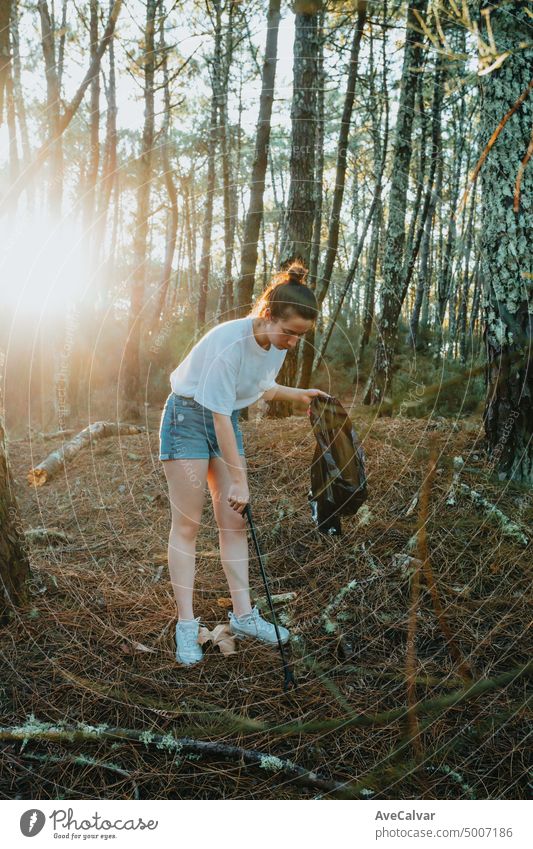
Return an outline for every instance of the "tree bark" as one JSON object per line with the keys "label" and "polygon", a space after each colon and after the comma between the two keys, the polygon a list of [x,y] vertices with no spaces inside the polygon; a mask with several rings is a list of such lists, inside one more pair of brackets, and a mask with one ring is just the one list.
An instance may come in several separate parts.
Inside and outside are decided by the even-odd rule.
{"label": "tree bark", "polygon": [[278,36],[280,16],[280,0],[270,0],[267,17],[267,35],[262,76],[262,83],[256,134],[254,158],[251,177],[249,205],[244,225],[241,259],[240,274],[236,289],[235,317],[242,317],[251,309],[258,253],[258,242],[263,213],[263,202],[266,172],[268,164],[272,108],[274,97]]}
{"label": "tree bark", "polygon": [[[107,104],[106,127],[98,205],[97,234],[95,241],[95,251],[100,247],[102,257],[105,249],[105,238],[106,228],[113,190],[118,188],[117,151],[118,136],[117,125],[116,76],[115,65],[114,38],[111,38],[109,45],[109,69],[107,85],[105,91]],[[106,274],[101,274],[99,279],[96,302],[97,310],[104,311],[107,300]],[[114,249],[113,238],[110,238],[109,256],[114,256]],[[109,10],[111,14],[113,0],[109,0]],[[115,218],[118,207],[116,203],[115,208]],[[112,234],[117,229],[112,227]]]}
{"label": "tree bark", "polygon": [[328,240],[324,262],[317,288],[317,302],[321,307],[328,289],[337,255],[339,237],[340,217],[344,193],[347,163],[348,139],[355,95],[355,91],[358,69],[358,60],[361,41],[366,20],[367,4],[363,3],[358,5],[358,15],[353,37],[350,58],[348,78],[337,148],[336,174],[328,234]]}
{"label": "tree bark", "polygon": [[176,247],[178,220],[178,201],[171,160],[170,126],[171,122],[171,106],[167,54],[167,49],[165,40],[164,27],[166,17],[163,3],[161,3],[159,29],[160,33],[159,44],[162,58],[164,118],[161,133],[161,141],[160,150],[164,181],[169,201],[170,208],[167,213],[165,251],[162,273],[156,295],[156,304],[152,326],[152,338],[156,337],[162,316],[171,278],[173,261]]}
{"label": "tree bark", "polygon": [[385,242],[385,248],[382,266],[383,271],[382,310],[379,323],[379,330],[373,369],[363,403],[370,404],[380,403],[388,393],[390,385],[397,331],[397,324],[402,305],[403,263],[405,240],[405,225],[413,120],[414,101],[416,89],[416,70],[420,65],[424,49],[420,42],[415,11],[423,16],[428,0],[410,0],[408,8],[406,38],[392,168],[392,177],[389,201],[389,214]]}
{"label": "tree bark", "polygon": [[220,289],[215,319],[217,323],[223,318],[228,319],[233,299],[233,264],[235,233],[235,221],[233,197],[234,191],[233,187],[231,147],[231,136],[228,118],[228,97],[229,77],[234,45],[233,22],[235,7],[231,2],[228,8],[228,22],[225,35],[225,47],[220,79],[218,81],[218,101],[219,131],[222,165],[223,198],[224,218],[224,269]]}
{"label": "tree bark", "polygon": [[[324,66],[324,26],[325,14],[322,9],[319,16],[318,34],[319,42],[317,81],[317,108],[316,147],[315,212],[314,216],[312,244],[308,277],[307,282],[311,289],[316,290],[318,271],[320,256],[322,220],[324,160],[325,100],[326,77]],[[298,384],[299,388],[309,388],[315,352],[315,327],[313,326],[305,335],[302,346]]]}
{"label": "tree bark", "polygon": [[5,95],[8,76],[10,70],[11,60],[10,30],[11,28],[11,2],[4,2],[0,4],[0,126],[3,120]]}
{"label": "tree bark", "polygon": [[416,241],[416,249],[413,254],[408,272],[408,283],[414,269],[414,261],[421,245],[422,246],[420,263],[414,304],[410,322],[410,329],[409,340],[415,349],[417,339],[421,308],[427,281],[427,264],[432,222],[438,198],[438,192],[433,190],[438,160],[441,155],[442,115],[442,105],[445,76],[444,62],[440,53],[436,59],[434,82],[431,121],[431,137],[430,164],[423,209]]}
{"label": "tree bark", "polygon": [[[30,161],[31,157],[31,153],[27,123],[25,102],[22,89],[21,72],[19,25],[18,0],[13,0],[12,7],[11,38],[13,58],[12,61],[15,108],[20,129],[21,142],[24,168]],[[33,191],[29,195],[29,205],[32,206],[33,202]]]}
{"label": "tree bark", "polygon": [[24,538],[14,488],[14,484],[10,469],[3,421],[0,417],[0,527],[2,531],[0,535],[0,578],[1,582],[0,607],[0,625],[6,625],[12,617],[15,607],[25,608],[29,599],[28,582],[31,576],[29,560],[24,545]]}
{"label": "tree bark", "polygon": [[40,463],[29,471],[27,475],[28,484],[38,487],[42,486],[63,468],[65,464],[76,456],[82,450],[91,447],[93,442],[99,439],[114,436],[136,435],[145,432],[144,427],[123,423],[99,421],[95,422],[84,429],[68,442],[63,444],[62,447],[52,452]]}
{"label": "tree bark", "polygon": [[[96,191],[96,185],[98,176],[100,153],[99,129],[100,121],[100,68],[99,65],[90,83],[90,113],[89,117],[90,139],[89,161],[86,178],[86,186],[84,199],[85,227],[86,236],[89,243],[93,242],[94,236],[92,229],[95,215]],[[95,59],[98,46],[98,13],[99,5],[98,0],[90,0],[90,53],[91,63],[96,66]]]}
{"label": "tree bark", "polygon": [[297,13],[295,17],[294,58],[293,65],[293,95],[291,109],[291,125],[290,183],[281,241],[279,263],[282,267],[299,258],[309,268],[314,215],[314,196],[316,112],[317,61],[318,47],[317,30],[318,14]]}
{"label": "tree bark", "polygon": [[[314,217],[314,202],[317,66],[318,44],[317,31],[318,13],[308,14],[296,11],[295,17],[294,59],[293,64],[293,96],[291,108],[291,125],[290,184],[283,225],[280,249],[279,265],[283,267],[298,259],[309,269]],[[298,353],[296,348],[288,351],[277,381],[282,385],[292,386],[296,383]],[[292,403],[284,401],[269,402],[268,416],[281,418],[292,414]]]}
{"label": "tree bark", "polygon": [[60,85],[56,62],[55,39],[48,7],[46,0],[38,0],[38,8],[41,25],[41,42],[45,65],[47,96],[47,103],[48,139],[51,151],[49,183],[50,187],[50,209],[53,214],[59,215],[61,211],[63,174],[63,154],[61,134],[59,130],[60,124]]}
{"label": "tree bark", "polygon": [[209,131],[207,148],[208,162],[207,181],[205,195],[206,199],[202,235],[202,246],[198,279],[199,290],[196,334],[200,335],[204,328],[206,321],[207,302],[211,261],[211,251],[213,216],[213,210],[216,174],[215,169],[215,157],[217,138],[218,89],[222,63],[221,51],[222,47],[222,33],[221,4],[220,0],[212,0],[215,12],[214,33],[214,52],[211,73],[212,92]]}
{"label": "tree bark", "polygon": [[134,238],[134,265],[131,288],[128,333],[124,354],[123,418],[136,421],[140,419],[140,351],[142,316],[146,278],[148,222],[152,173],[154,130],[154,74],[155,68],[154,37],[157,0],[147,0],[145,28],[144,73],[144,102],[145,106],[142,144],[138,167],[137,208]]}
{"label": "tree bark", "polygon": [[[482,184],[482,222],[481,271],[486,319],[484,334],[487,353],[487,394],[484,415],[484,423],[490,456],[500,479],[510,479],[533,486],[533,438],[532,296],[525,269],[531,270],[531,246],[533,242],[533,222],[531,212],[531,199],[533,195],[533,170],[528,166],[523,173],[518,209],[513,208],[517,171],[528,150],[533,120],[533,98],[530,94],[510,117],[492,145],[481,170]],[[533,60],[533,48],[521,46],[532,28],[525,4],[502,4],[498,6],[482,3],[482,9],[488,10],[483,22],[484,36],[489,18],[498,54],[509,51],[509,55],[499,67],[480,77],[482,105],[482,144],[489,144],[489,139],[530,83]]]}

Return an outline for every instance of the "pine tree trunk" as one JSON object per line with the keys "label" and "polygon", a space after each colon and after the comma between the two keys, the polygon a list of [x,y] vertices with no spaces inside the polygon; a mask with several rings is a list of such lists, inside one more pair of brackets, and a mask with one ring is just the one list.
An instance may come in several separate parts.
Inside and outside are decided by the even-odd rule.
{"label": "pine tree trunk", "polygon": [[44,58],[47,90],[47,115],[50,143],[52,154],[50,162],[50,208],[53,214],[59,215],[61,211],[63,179],[63,155],[62,138],[60,130],[60,84],[56,62],[55,38],[47,2],[43,0],[38,0],[38,10],[40,15],[42,48]]}
{"label": "pine tree trunk", "polygon": [[351,50],[348,78],[337,148],[337,154],[336,173],[328,235],[328,240],[324,262],[317,288],[317,299],[319,307],[323,302],[329,286],[337,254],[339,234],[340,217],[344,193],[347,162],[348,140],[353,107],[358,69],[358,60],[361,41],[366,20],[367,4],[360,4]]}
{"label": "pine tree trunk", "polygon": [[[431,122],[431,144],[429,173],[419,231],[417,239],[420,250],[420,262],[414,304],[410,321],[409,342],[416,348],[418,329],[423,298],[427,290],[428,276],[428,262],[432,223],[439,195],[438,191],[434,191],[434,183],[437,167],[437,163],[441,155],[441,138],[442,106],[445,77],[445,69],[443,57],[439,55],[436,61],[433,94]],[[410,272],[415,268],[412,261]]]}
{"label": "pine tree trunk", "polygon": [[30,566],[24,545],[24,537],[20,521],[12,476],[10,472],[7,448],[3,423],[0,417],[0,578],[1,582],[0,605],[0,625],[6,625],[10,620],[14,612],[13,607],[24,608],[29,602],[28,582],[31,577]]}
{"label": "pine tree trunk", "polygon": [[[23,159],[23,165],[25,166],[30,162],[31,154],[24,97],[22,87],[20,50],[18,0],[13,0],[12,7],[11,34],[13,81],[15,105],[16,113],[20,130]],[[30,186],[28,193],[29,207],[32,208],[34,200],[34,195],[33,186]]]}
{"label": "pine tree trunk", "polygon": [[[309,271],[307,279],[308,284],[314,291],[316,287],[320,254],[321,239],[323,192],[324,152],[325,95],[326,77],[324,66],[324,28],[325,14],[322,10],[319,15],[318,33],[319,45],[317,79],[318,84],[317,99],[316,151],[315,210],[313,225],[313,232]],[[301,354],[301,361],[298,382],[299,388],[309,388],[315,353],[315,327],[313,326],[304,337]]]}
{"label": "pine tree trunk", "polygon": [[[533,65],[533,48],[523,46],[527,40],[531,46],[532,24],[525,4],[486,5],[498,54],[509,51],[509,55],[499,67],[480,77],[482,102],[481,106],[482,144],[486,144],[511,109],[515,108],[493,144],[481,170],[482,186],[482,217],[483,225],[481,255],[486,321],[484,334],[488,360],[487,377],[487,393],[484,421],[490,456],[501,479],[511,479],[533,486],[533,438],[532,296],[525,269],[531,270],[531,246],[533,242],[533,218],[531,214],[531,199],[533,195],[533,170],[530,163],[523,169],[519,197],[516,189],[517,173],[530,145],[533,120],[533,98],[531,90],[531,69]],[[486,17],[482,33],[487,40]],[[522,103],[515,107],[522,95]]]}
{"label": "pine tree trunk", "polygon": [[[369,59],[369,82],[370,108],[372,127],[374,170],[377,175],[383,174],[388,149],[390,116],[388,89],[387,46],[386,30],[387,22],[387,3],[383,6],[382,29],[382,72],[380,97],[377,92],[375,81],[374,38],[371,27],[370,34]],[[373,216],[365,288],[362,325],[358,356],[358,363],[361,359],[365,348],[369,344],[375,309],[375,293],[376,277],[380,256],[381,237],[383,230],[383,205],[380,193]],[[356,367],[354,374],[354,382],[357,382],[358,368]]]}
{"label": "pine tree trunk", "polygon": [[202,232],[202,246],[198,280],[199,292],[197,314],[197,335],[202,334],[206,321],[207,301],[211,260],[211,250],[215,185],[216,176],[215,169],[215,159],[217,136],[218,88],[222,64],[221,52],[222,44],[222,34],[221,5],[220,0],[214,0],[213,5],[215,10],[214,53],[211,74],[212,91],[208,145],[208,163],[205,210]]}
{"label": "pine tree trunk", "polygon": [[11,59],[10,32],[11,24],[11,2],[4,2],[0,4],[0,124],[2,123],[4,111],[5,98],[8,76],[10,71]]}
{"label": "pine tree trunk", "polygon": [[314,216],[314,197],[317,63],[318,45],[317,32],[318,14],[295,13],[295,26],[293,76],[293,95],[291,109],[291,120],[292,126],[290,164],[290,183],[280,247],[279,265],[283,267],[295,259],[300,259],[309,268]]}
{"label": "pine tree trunk", "polygon": [[251,176],[249,205],[244,226],[240,273],[236,289],[235,317],[242,317],[251,309],[258,253],[258,241],[263,215],[263,202],[266,174],[268,163],[272,108],[274,96],[278,35],[280,16],[280,0],[270,0],[267,17],[267,36],[262,74],[262,84],[256,133],[255,150]]}
{"label": "pine tree trunk", "polygon": [[219,298],[215,319],[218,324],[222,319],[227,320],[232,298],[233,282],[233,264],[235,229],[233,194],[234,178],[232,174],[231,139],[228,118],[228,98],[229,76],[233,52],[233,21],[234,5],[230,4],[228,10],[228,22],[226,30],[223,70],[219,84],[218,104],[219,124],[219,133],[222,163],[223,196],[224,218],[224,271],[219,293]]}
{"label": "pine tree trunk", "polygon": [[142,145],[138,168],[137,207],[134,240],[133,260],[134,266],[132,278],[128,332],[124,355],[125,364],[124,373],[123,419],[136,421],[140,420],[140,350],[142,317],[146,276],[147,243],[154,134],[154,79],[155,61],[154,46],[155,14],[158,0],[147,0],[145,30],[144,73],[144,97],[145,109]]}
{"label": "pine tree trunk", "polygon": [[361,337],[359,347],[359,360],[363,355],[364,351],[369,342],[374,315],[375,299],[375,285],[379,252],[380,234],[382,226],[383,213],[381,200],[379,200],[375,210],[372,223],[367,270],[366,274]]}
{"label": "pine tree trunk", "polygon": [[[318,13],[295,13],[295,27],[293,74],[293,96],[291,108],[291,121],[292,125],[290,165],[290,183],[281,239],[279,264],[282,268],[297,258],[309,269],[313,233],[316,125],[316,102],[318,39],[317,35]],[[277,381],[280,385],[295,386],[297,372],[297,347],[288,351]],[[292,414],[292,403],[284,401],[269,402],[269,417],[284,417]]]}
{"label": "pine tree trunk", "polygon": [[171,105],[167,56],[168,52],[165,40],[164,26],[166,18],[164,4],[161,2],[159,29],[159,48],[162,56],[161,63],[163,75],[163,93],[164,115],[161,137],[160,153],[163,176],[169,202],[166,225],[165,251],[162,271],[156,296],[156,303],[152,325],[152,339],[156,338],[160,322],[162,318],[172,273],[172,265],[176,248],[178,221],[178,202],[171,161],[171,143],[170,139]]}
{"label": "pine tree trunk", "polygon": [[469,294],[472,281],[475,280],[475,266],[473,272],[470,271],[470,261],[472,250],[474,235],[474,214],[476,206],[476,193],[474,189],[471,203],[469,217],[467,228],[465,252],[463,276],[461,299],[459,310],[459,352],[461,363],[465,366],[467,359],[467,325]]}
{"label": "pine tree trunk", "polygon": [[[106,133],[104,145],[102,170],[99,192],[98,211],[95,243],[95,253],[100,248],[100,256],[103,260],[106,244],[105,234],[112,194],[114,190],[118,193],[117,150],[118,135],[117,130],[117,111],[114,36],[109,42],[109,68],[107,84],[105,92],[107,104],[106,125]],[[104,312],[108,300],[106,282],[106,274],[99,275],[96,303],[97,311]],[[110,238],[109,255],[114,257],[114,241]],[[109,12],[111,12],[114,0],[109,0]],[[118,206],[116,202],[114,213],[115,218]],[[116,227],[112,227],[112,233],[116,231]]]}
{"label": "pine tree trunk", "polygon": [[416,70],[420,65],[423,53],[415,12],[425,15],[427,0],[410,0],[407,18],[406,38],[393,158],[391,186],[389,200],[389,213],[382,268],[383,278],[382,310],[379,325],[379,332],[373,369],[363,402],[373,404],[380,403],[388,394],[392,377],[392,371],[397,332],[397,324],[403,302],[401,297],[403,281],[402,276],[405,241],[405,225],[409,169],[411,158],[411,143],[414,103],[416,88]]}

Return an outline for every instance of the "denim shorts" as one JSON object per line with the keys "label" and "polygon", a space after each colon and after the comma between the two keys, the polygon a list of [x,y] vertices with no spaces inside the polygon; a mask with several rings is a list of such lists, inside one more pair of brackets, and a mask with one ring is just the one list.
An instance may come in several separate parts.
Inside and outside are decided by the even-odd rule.
{"label": "denim shorts", "polygon": [[[159,460],[189,459],[208,459],[213,456],[222,456],[217,440],[212,411],[201,405],[192,398],[172,393],[167,398],[162,414],[159,433],[160,445]],[[231,419],[237,442],[238,453],[244,457],[244,451],[242,435],[238,422],[238,410],[234,410],[231,415]]]}

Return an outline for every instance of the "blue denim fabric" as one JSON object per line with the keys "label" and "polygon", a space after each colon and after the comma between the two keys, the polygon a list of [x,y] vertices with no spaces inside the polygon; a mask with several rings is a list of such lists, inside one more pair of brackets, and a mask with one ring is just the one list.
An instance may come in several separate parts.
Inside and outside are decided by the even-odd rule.
{"label": "blue denim fabric", "polygon": [[[213,456],[222,456],[216,437],[212,412],[191,398],[171,393],[167,398],[162,414],[159,433],[160,443],[159,460],[187,459],[208,459]],[[238,422],[238,410],[233,410],[231,419],[236,438],[239,455],[244,455],[242,435]]]}

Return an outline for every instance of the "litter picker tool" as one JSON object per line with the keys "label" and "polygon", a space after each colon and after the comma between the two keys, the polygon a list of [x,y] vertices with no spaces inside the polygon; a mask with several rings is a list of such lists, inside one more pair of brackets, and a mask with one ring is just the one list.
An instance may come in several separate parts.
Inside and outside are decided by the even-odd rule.
{"label": "litter picker tool", "polygon": [[284,669],[284,691],[286,692],[292,687],[294,690],[297,686],[294,676],[287,662],[281,640],[277,621],[273,603],[270,592],[262,554],[259,546],[255,527],[253,522],[250,505],[248,503],[243,511],[246,515],[250,526],[252,537],[259,562],[260,569],[265,588],[280,651]]}

